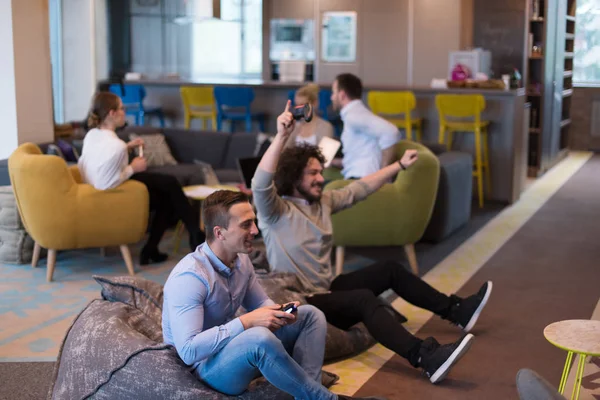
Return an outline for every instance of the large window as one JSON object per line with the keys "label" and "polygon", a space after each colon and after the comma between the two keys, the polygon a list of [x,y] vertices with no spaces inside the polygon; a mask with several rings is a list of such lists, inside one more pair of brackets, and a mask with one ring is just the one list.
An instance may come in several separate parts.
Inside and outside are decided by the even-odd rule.
{"label": "large window", "polygon": [[131,42],[131,71],[140,72],[152,77],[176,74],[184,78],[229,77],[260,77],[262,72],[262,0],[221,0],[221,19],[212,19],[212,0],[130,0]]}
{"label": "large window", "polygon": [[573,80],[578,83],[583,84],[600,85],[600,0],[577,0],[575,49],[574,60],[574,73]]}

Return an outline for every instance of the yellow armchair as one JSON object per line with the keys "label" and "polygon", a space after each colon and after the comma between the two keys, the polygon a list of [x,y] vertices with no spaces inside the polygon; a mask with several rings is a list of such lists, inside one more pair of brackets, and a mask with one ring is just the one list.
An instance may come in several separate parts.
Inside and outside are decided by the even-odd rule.
{"label": "yellow armchair", "polygon": [[[438,189],[440,170],[439,159],[428,149],[419,143],[403,140],[396,145],[396,155],[398,160],[407,149],[417,149],[419,159],[408,170],[399,172],[393,183],[384,184],[378,191],[372,194],[365,200],[332,216],[334,243],[336,250],[336,270],[341,273],[345,246],[404,246],[412,271],[418,275],[418,266],[413,245],[422,237],[431,217]],[[324,190],[341,188],[352,181],[337,180],[328,184]]]}
{"label": "yellow armchair", "polygon": [[114,189],[101,191],[88,184],[83,184],[77,166],[68,167],[65,161],[59,157],[50,155],[43,155],[36,144],[26,143],[18,147],[9,158],[8,164],[10,178],[14,191],[20,216],[26,229],[35,242],[32,266],[36,267],[41,247],[48,249],[47,280],[52,282],[57,250],[119,246],[130,276],[135,274],[128,244],[136,243],[144,237],[147,227],[149,212],[149,197],[147,189],[142,183],[135,181],[128,181]]}

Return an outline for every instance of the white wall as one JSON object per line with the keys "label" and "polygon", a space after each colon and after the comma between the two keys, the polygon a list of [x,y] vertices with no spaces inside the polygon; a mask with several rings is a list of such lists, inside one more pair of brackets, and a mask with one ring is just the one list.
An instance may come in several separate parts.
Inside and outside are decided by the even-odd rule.
{"label": "white wall", "polygon": [[[338,73],[348,72],[357,74],[366,85],[429,85],[433,77],[446,77],[449,51],[458,50],[470,44],[472,27],[472,0],[272,0],[264,0],[266,18],[264,40],[269,42],[268,27],[270,18],[313,18],[315,22],[315,40],[318,56],[315,63],[316,77],[319,83],[330,83]],[[320,41],[322,16],[325,11],[357,11],[357,61],[352,63],[327,63],[320,60]],[[265,57],[264,72],[265,79],[270,79],[270,65]],[[268,55],[268,43],[265,47]]]}
{"label": "white wall", "polygon": [[94,0],[62,0],[62,19],[63,35],[62,40],[63,52],[63,85],[64,113],[65,121],[82,121],[87,115],[96,84],[95,36]]}
{"label": "white wall", "polygon": [[51,68],[50,58],[49,17],[47,0],[13,0],[12,5],[13,23],[13,34],[15,69],[17,111],[18,125],[18,140],[19,144],[26,142],[38,143],[52,141],[54,137],[54,125]]}
{"label": "white wall", "polygon": [[0,73],[0,119],[2,126],[0,133],[0,158],[7,158],[20,143],[30,142],[39,143],[53,140],[54,135],[52,105],[52,91],[50,63],[48,8],[47,0],[0,0]]}
{"label": "white wall", "polygon": [[101,80],[109,79],[109,62],[108,39],[107,8],[107,4],[106,0],[93,0],[95,5],[94,9],[95,39],[95,55],[96,77],[96,81]]}
{"label": "white wall", "polygon": [[461,0],[412,0],[414,5],[413,26],[412,80],[412,84],[418,86],[424,85],[428,86],[432,78],[446,78],[448,68],[448,52],[461,49]]}
{"label": "white wall", "polygon": [[2,121],[2,129],[0,132],[0,159],[6,159],[18,145],[17,116],[14,73],[13,29],[12,16],[12,7],[11,0],[0,0],[0,54],[3,54],[0,58],[0,91],[0,121]]}

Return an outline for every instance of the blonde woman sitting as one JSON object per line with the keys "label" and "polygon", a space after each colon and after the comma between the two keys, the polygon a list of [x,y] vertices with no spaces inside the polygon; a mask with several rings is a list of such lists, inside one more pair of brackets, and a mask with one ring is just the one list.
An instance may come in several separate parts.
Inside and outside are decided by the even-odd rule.
{"label": "blonde woman sitting", "polygon": [[314,145],[318,145],[322,137],[328,137],[333,138],[334,134],[334,129],[331,123],[319,117],[316,113],[319,106],[318,98],[319,88],[317,84],[310,84],[300,88],[296,92],[294,101],[296,105],[300,105],[310,103],[313,109],[313,118],[309,123],[302,120],[296,122],[295,127],[286,144],[286,147],[293,147],[301,143],[308,143]]}

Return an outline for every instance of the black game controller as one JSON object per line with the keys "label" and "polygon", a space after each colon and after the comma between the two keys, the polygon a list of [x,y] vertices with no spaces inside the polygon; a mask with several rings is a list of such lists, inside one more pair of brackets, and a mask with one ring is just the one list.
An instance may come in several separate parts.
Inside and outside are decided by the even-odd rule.
{"label": "black game controller", "polygon": [[311,121],[313,117],[313,110],[311,104],[307,103],[305,104],[296,106],[292,108],[291,112],[295,120],[298,120],[303,119],[307,122]]}
{"label": "black game controller", "polygon": [[282,311],[286,313],[290,313],[291,314],[297,312],[297,308],[295,304],[296,303],[289,303],[287,304],[282,306]]}

